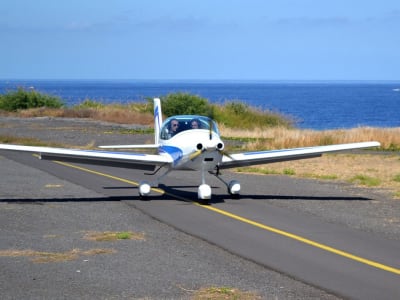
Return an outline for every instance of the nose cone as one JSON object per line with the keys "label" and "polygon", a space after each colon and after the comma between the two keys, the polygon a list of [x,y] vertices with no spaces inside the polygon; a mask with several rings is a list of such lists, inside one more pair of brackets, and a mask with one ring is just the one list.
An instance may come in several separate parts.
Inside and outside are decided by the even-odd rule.
{"label": "nose cone", "polygon": [[215,139],[208,140],[205,145],[205,148],[208,150],[223,150],[224,146],[224,143],[218,138],[213,138]]}

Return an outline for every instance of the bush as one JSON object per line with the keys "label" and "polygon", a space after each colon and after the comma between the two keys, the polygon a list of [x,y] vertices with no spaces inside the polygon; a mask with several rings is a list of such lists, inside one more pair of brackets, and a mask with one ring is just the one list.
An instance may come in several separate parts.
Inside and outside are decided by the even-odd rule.
{"label": "bush", "polygon": [[55,96],[46,95],[33,90],[28,91],[22,88],[19,88],[15,91],[11,91],[3,95],[0,95],[0,109],[3,110],[13,112],[23,109],[35,108],[44,107],[55,108],[59,108],[64,105],[60,98]]}
{"label": "bush", "polygon": [[238,101],[231,101],[233,102],[228,102],[223,105],[214,105],[213,108],[214,117],[218,122],[222,123],[226,126],[232,128],[251,129],[259,127],[261,128],[270,127],[282,127],[289,128],[293,126],[293,122],[289,119],[281,115],[267,111],[260,110],[250,106],[245,103]]}
{"label": "bush", "polygon": [[198,96],[185,93],[173,93],[161,98],[163,113],[167,116],[189,114],[203,115],[208,116],[225,125],[232,128],[252,129],[258,127],[273,127],[277,126],[288,127],[293,127],[293,122],[284,116],[266,111],[258,110],[240,101],[234,101],[228,102],[223,105],[218,105],[210,104],[207,99],[202,98]]}
{"label": "bush", "polygon": [[162,111],[166,116],[191,114],[204,115],[210,115],[211,107],[207,99],[199,97],[199,96],[186,93],[173,93],[161,98],[162,104]]}

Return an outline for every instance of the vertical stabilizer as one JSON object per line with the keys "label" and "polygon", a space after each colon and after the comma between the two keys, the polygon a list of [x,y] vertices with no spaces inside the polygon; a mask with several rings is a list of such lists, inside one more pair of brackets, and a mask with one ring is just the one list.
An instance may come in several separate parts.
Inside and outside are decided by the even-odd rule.
{"label": "vertical stabilizer", "polygon": [[159,144],[160,132],[162,123],[162,119],[161,102],[159,98],[154,98],[154,126],[155,140],[155,144]]}

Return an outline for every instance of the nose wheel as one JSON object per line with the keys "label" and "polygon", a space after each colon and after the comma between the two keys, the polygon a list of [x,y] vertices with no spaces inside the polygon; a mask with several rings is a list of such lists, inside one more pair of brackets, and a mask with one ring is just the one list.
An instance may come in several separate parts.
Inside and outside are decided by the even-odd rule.
{"label": "nose wheel", "polygon": [[202,201],[209,200],[211,199],[212,191],[211,192],[211,187],[207,184],[201,184],[198,189],[198,199]]}
{"label": "nose wheel", "polygon": [[151,185],[147,182],[141,182],[139,185],[139,195],[141,199],[144,199],[150,194],[151,190]]}

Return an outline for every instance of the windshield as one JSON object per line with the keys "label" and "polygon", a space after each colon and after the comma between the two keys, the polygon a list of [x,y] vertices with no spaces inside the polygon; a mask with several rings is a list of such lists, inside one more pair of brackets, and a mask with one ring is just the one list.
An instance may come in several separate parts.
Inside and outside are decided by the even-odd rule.
{"label": "windshield", "polygon": [[201,129],[210,130],[210,125],[212,131],[219,134],[218,128],[216,124],[213,120],[209,118],[204,116],[188,115],[181,115],[179,116],[174,116],[169,118],[165,120],[161,129],[160,135],[161,139],[166,140],[183,131],[197,129]]}

